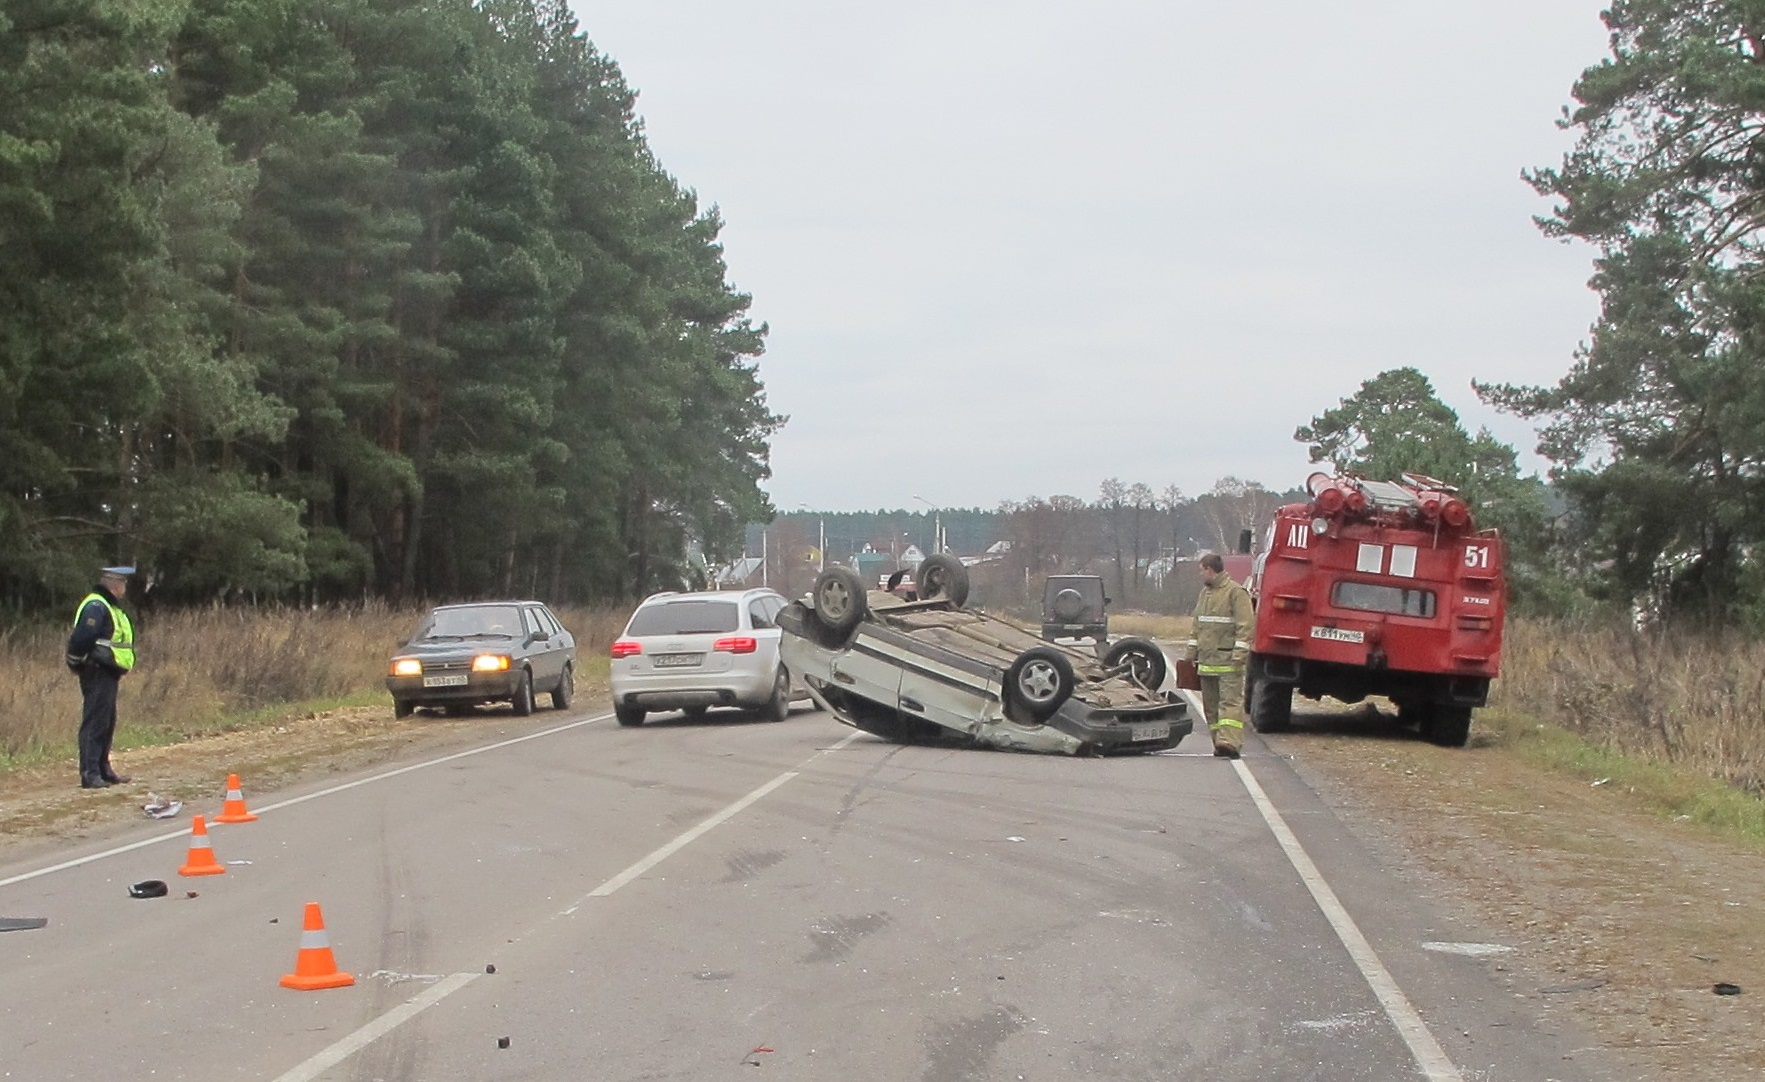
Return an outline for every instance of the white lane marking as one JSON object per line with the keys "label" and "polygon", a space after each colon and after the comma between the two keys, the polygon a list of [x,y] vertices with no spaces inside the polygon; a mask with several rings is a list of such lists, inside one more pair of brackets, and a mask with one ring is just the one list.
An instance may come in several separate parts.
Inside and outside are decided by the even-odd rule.
{"label": "white lane marking", "polygon": [[[454,975],[359,1029],[278,1078],[273,1082],[310,1082],[320,1074],[464,986],[481,974],[462,973]],[[638,877],[717,825],[727,820],[798,775],[802,769],[822,756],[845,747],[861,734],[854,732],[832,746],[820,749],[795,768],[780,775],[734,802],[602,884],[558,916],[571,915],[590,898],[606,896]],[[555,917],[512,939],[511,943],[522,942]]]}
{"label": "white lane marking", "polygon": [[[612,714],[602,714],[534,733],[395,769],[254,809],[260,814],[285,808],[406,774],[563,732],[610,718]],[[0,888],[129,852],[166,841],[189,837],[189,829],[182,830],[145,839],[0,880]]]}
{"label": "white lane marking", "polygon": [[1256,806],[1294,868],[1362,974],[1429,1082],[1464,1082],[1460,1074],[1384,965],[1242,760],[1232,760],[1232,764]]}
{"label": "white lane marking", "polygon": [[709,817],[601,884],[563,911],[561,915],[572,915],[591,898],[606,897],[639,877],[710,830],[729,819],[798,775],[802,769],[823,755],[840,750],[858,738],[861,733],[853,732],[830,747],[820,749],[797,767],[767,782]]}
{"label": "white lane marking", "polygon": [[278,1077],[274,1082],[311,1082],[325,1071],[468,984],[482,974],[468,972],[454,974],[375,1019]]}

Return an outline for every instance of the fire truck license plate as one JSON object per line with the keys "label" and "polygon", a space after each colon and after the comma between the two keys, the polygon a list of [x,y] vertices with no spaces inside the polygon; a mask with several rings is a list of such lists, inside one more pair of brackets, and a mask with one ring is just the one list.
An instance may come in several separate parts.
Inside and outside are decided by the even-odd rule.
{"label": "fire truck license plate", "polygon": [[1364,643],[1365,636],[1363,631],[1319,626],[1312,626],[1311,631],[1311,638],[1350,643]]}
{"label": "fire truck license plate", "polygon": [[1169,722],[1163,723],[1143,723],[1131,725],[1131,741],[1138,742],[1168,739],[1170,733],[1170,727]]}

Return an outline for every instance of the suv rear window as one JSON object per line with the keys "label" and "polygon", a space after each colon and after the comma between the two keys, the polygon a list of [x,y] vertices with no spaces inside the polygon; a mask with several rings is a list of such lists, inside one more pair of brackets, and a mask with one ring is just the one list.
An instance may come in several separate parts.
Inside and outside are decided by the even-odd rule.
{"label": "suv rear window", "polygon": [[730,632],[739,628],[739,610],[735,601],[707,600],[682,600],[643,606],[634,615],[626,634],[633,636]]}
{"label": "suv rear window", "polygon": [[1368,583],[1339,580],[1332,587],[1331,601],[1336,607],[1341,608],[1425,618],[1433,617],[1436,609],[1436,595],[1431,591]]}

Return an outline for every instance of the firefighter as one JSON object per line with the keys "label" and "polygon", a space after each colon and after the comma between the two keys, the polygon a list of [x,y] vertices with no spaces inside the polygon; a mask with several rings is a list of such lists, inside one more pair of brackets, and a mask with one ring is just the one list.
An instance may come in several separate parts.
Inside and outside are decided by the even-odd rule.
{"label": "firefighter", "polygon": [[135,657],[132,621],[120,606],[134,567],[103,567],[98,585],[80,602],[67,646],[67,664],[79,677],[83,703],[79,736],[80,779],[82,788],[103,788],[133,780],[117,773],[109,762],[116,721],[118,681],[134,667]]}
{"label": "firefighter", "polygon": [[1240,754],[1244,732],[1243,699],[1245,668],[1254,631],[1254,611],[1248,591],[1225,574],[1223,558],[1210,552],[1198,561],[1203,586],[1194,610],[1194,637],[1188,642],[1188,659],[1196,664],[1202,687],[1203,705],[1216,757],[1236,759]]}

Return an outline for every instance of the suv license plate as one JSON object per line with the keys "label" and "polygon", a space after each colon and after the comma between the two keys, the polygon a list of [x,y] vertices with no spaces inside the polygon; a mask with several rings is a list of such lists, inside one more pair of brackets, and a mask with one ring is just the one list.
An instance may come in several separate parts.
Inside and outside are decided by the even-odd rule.
{"label": "suv license plate", "polygon": [[456,674],[433,676],[425,676],[423,680],[423,686],[427,688],[441,687],[464,686],[468,684],[469,679],[468,674]]}
{"label": "suv license plate", "polygon": [[653,662],[654,667],[660,668],[669,667],[687,667],[701,665],[703,653],[683,653],[681,654],[660,654],[655,656]]}
{"label": "suv license plate", "polygon": [[1168,739],[1171,731],[1169,722],[1163,723],[1147,723],[1135,724],[1131,726],[1131,742],[1154,741]]}

